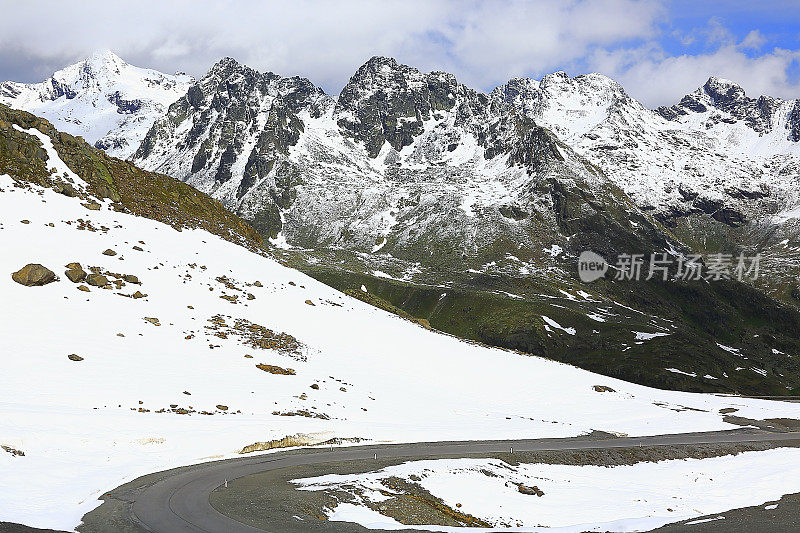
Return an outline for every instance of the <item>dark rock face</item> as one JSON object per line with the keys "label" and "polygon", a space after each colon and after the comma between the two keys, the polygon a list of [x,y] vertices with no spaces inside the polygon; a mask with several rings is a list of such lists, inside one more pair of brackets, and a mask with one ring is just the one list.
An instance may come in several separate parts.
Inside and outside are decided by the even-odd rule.
{"label": "dark rock face", "polygon": [[19,284],[26,286],[42,286],[57,280],[55,273],[47,268],[40,264],[29,264],[16,272],[12,273],[12,279]]}
{"label": "dark rock face", "polygon": [[133,100],[127,100],[123,98],[119,91],[118,91],[106,96],[109,102],[117,106],[117,112],[120,114],[134,114],[140,111],[144,104],[142,100],[137,99]]}
{"label": "dark rock face", "polygon": [[787,128],[789,131],[789,139],[795,142],[800,142],[800,99],[795,101],[795,104],[790,113],[788,122],[787,123]]}
{"label": "dark rock face", "polygon": [[[260,73],[226,57],[214,65],[206,75],[190,88],[185,96],[170,106],[167,116],[153,126],[134,156],[134,160],[154,159],[160,161],[151,168],[180,178],[210,193],[221,187],[227,187],[232,178],[236,178],[227,205],[240,200],[257,185],[267,180],[264,187],[275,204],[288,205],[293,199],[291,188],[298,184],[297,172],[287,160],[290,148],[296,144],[305,126],[299,114],[304,113],[317,118],[334,103],[323,91],[304,78],[295,77],[285,78],[270,72]],[[251,220],[258,218],[263,224],[259,229],[265,234],[276,234],[280,227],[280,218],[268,214],[258,217],[251,214]],[[189,128],[175,140],[181,161],[169,160],[176,153],[174,143],[164,144],[163,139],[172,135],[177,127],[188,122]],[[188,155],[192,165],[187,169],[182,162]]]}
{"label": "dark rock face", "polygon": [[414,137],[422,132],[423,122],[430,119],[436,111],[446,111],[452,109],[456,102],[456,95],[464,92],[464,88],[458,84],[453,75],[441,72],[423,74],[414,68],[399,64],[392,58],[374,57],[358,69],[341,93],[336,107],[337,123],[352,137],[365,143],[370,157],[376,157],[385,141],[398,151],[412,142]]}
{"label": "dark rock face", "polygon": [[[458,83],[452,74],[441,72],[422,73],[417,69],[397,63],[393,58],[373,57],[356,71],[339,96],[334,114],[338,125],[346,135],[364,143],[369,157],[376,157],[386,141],[395,150],[399,151],[413,142],[415,137],[422,133],[424,122],[433,119],[442,119],[445,112],[455,113],[455,126],[463,127],[477,136],[483,146],[489,136],[489,117],[498,117],[501,109],[511,110],[498,101]],[[445,148],[451,152],[457,148],[459,139],[455,138]]]}
{"label": "dark rock face", "polygon": [[69,86],[58,81],[54,79],[51,79],[52,91],[52,100],[56,100],[62,96],[64,96],[68,99],[74,99],[78,94]]}

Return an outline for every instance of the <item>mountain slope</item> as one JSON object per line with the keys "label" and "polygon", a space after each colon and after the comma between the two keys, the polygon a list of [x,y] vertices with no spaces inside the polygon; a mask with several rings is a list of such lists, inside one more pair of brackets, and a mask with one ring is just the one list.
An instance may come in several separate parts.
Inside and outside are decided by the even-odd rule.
{"label": "mountain slope", "polygon": [[[372,307],[205,229],[219,227],[216,221],[196,220],[177,229],[166,220],[152,219],[113,209],[125,208],[126,163],[95,156],[106,168],[122,202],[97,197],[97,171],[70,149],[69,136],[55,132],[47,122],[20,112],[4,110],[0,147],[27,147],[0,151],[0,247],[0,289],[14,304],[0,308],[0,335],[4,343],[0,381],[0,443],[25,455],[0,452],[1,519],[42,527],[73,528],[106,490],[147,472],[187,463],[234,455],[250,445],[301,433],[293,442],[319,442],[335,436],[392,441],[569,436],[595,430],[640,434],[735,428],[723,414],[734,408],[740,416],[756,419],[800,416],[796,404],[661,391],[608,378],[545,359],[482,346],[430,331]],[[12,280],[11,274],[30,262],[51,268],[60,279],[43,286],[26,287]],[[63,270],[73,261],[108,283],[73,283]],[[149,199],[147,176],[158,184],[163,178],[132,169]],[[213,216],[215,205],[198,193],[197,199],[209,208],[197,216]],[[65,182],[79,193],[74,197],[56,191]],[[32,172],[29,147],[39,162]],[[593,385],[605,385],[616,392],[599,392]]]}
{"label": "mountain slope", "polygon": [[[491,344],[548,356],[620,378],[651,385],[692,390],[786,394],[800,385],[796,364],[783,354],[800,350],[794,331],[800,323],[797,313],[765,298],[743,284],[667,283],[606,283],[584,286],[575,279],[577,256],[591,249],[612,261],[623,253],[667,253],[673,259],[690,252],[662,222],[640,207],[622,190],[625,181],[588,161],[568,144],[611,123],[608,116],[667,122],[626,96],[622,88],[600,75],[571,79],[560,73],[538,82],[520,80],[514,93],[485,95],[458,83],[451,74],[424,73],[389,58],[374,57],[357,70],[335,102],[305,80],[256,72],[228,58],[218,63],[153,127],[134,159],[145,167],[177,176],[219,199],[271,239],[287,261],[331,285],[386,308],[398,308],[445,331]],[[738,353],[723,350],[719,345],[746,349],[758,372],[742,365]],[[553,320],[574,335],[554,330],[546,320]],[[643,342],[637,334],[669,334]]]}
{"label": "mountain slope", "polygon": [[46,118],[62,131],[83,137],[90,143],[105,150],[111,155],[125,159],[133,154],[155,119],[163,115],[168,105],[186,92],[193,79],[183,74],[170,75],[129,65],[112,52],[108,50],[97,52],[85,60],[62,69],[43,82],[30,84],[11,82],[0,82],[0,104],[27,111]]}

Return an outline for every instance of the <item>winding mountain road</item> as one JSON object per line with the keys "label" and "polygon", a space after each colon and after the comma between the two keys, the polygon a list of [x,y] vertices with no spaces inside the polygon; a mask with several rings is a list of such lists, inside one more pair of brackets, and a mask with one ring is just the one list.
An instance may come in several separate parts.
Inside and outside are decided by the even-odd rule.
{"label": "winding mountain road", "polygon": [[[155,482],[151,481],[139,486],[128,495],[134,521],[146,530],[158,533],[263,533],[263,530],[242,523],[220,513],[209,502],[210,493],[231,480],[267,471],[301,466],[350,461],[368,462],[376,459],[416,458],[480,456],[495,453],[577,450],[596,450],[645,446],[673,446],[684,445],[800,441],[800,432],[772,433],[749,429],[726,431],[635,437],[628,437],[593,440],[582,438],[457,442],[438,442],[296,450],[292,450],[200,464],[164,473]],[[328,531],[338,531],[336,523],[327,523]]]}

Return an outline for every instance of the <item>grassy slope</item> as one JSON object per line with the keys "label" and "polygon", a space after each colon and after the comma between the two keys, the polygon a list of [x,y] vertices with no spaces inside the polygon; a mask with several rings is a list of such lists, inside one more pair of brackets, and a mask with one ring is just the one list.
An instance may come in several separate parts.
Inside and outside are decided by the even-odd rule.
{"label": "grassy slope", "polygon": [[97,198],[110,198],[114,203],[116,209],[163,222],[176,227],[199,227],[230,240],[252,247],[260,247],[261,237],[251,226],[225,209],[220,203],[186,184],[164,175],[143,171],[129,162],[113,158],[89,145],[81,138],[59,132],[46,120],[26,112],[14,110],[0,104],[0,173],[9,175],[19,182],[26,182],[63,191],[69,185],[46,169],[47,156],[38,139],[14,128],[14,124],[26,130],[34,128],[50,137],[57,152],[68,167],[90,185],[90,193]]}

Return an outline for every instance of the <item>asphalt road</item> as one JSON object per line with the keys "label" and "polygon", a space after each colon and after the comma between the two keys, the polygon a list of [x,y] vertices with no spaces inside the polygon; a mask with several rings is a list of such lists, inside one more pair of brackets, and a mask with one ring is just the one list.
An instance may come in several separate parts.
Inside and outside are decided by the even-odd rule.
{"label": "asphalt road", "polygon": [[267,471],[299,466],[348,461],[368,462],[380,458],[458,457],[497,453],[566,450],[591,450],[645,446],[675,446],[680,445],[796,441],[800,439],[800,432],[772,433],[744,429],[730,431],[592,440],[586,439],[553,439],[422,443],[317,449],[303,453],[294,450],[201,464],[168,472],[136,489],[130,494],[131,512],[138,525],[157,533],[203,532],[208,533],[261,533],[265,531],[241,523],[218,512],[209,502],[209,494],[227,481]]}

